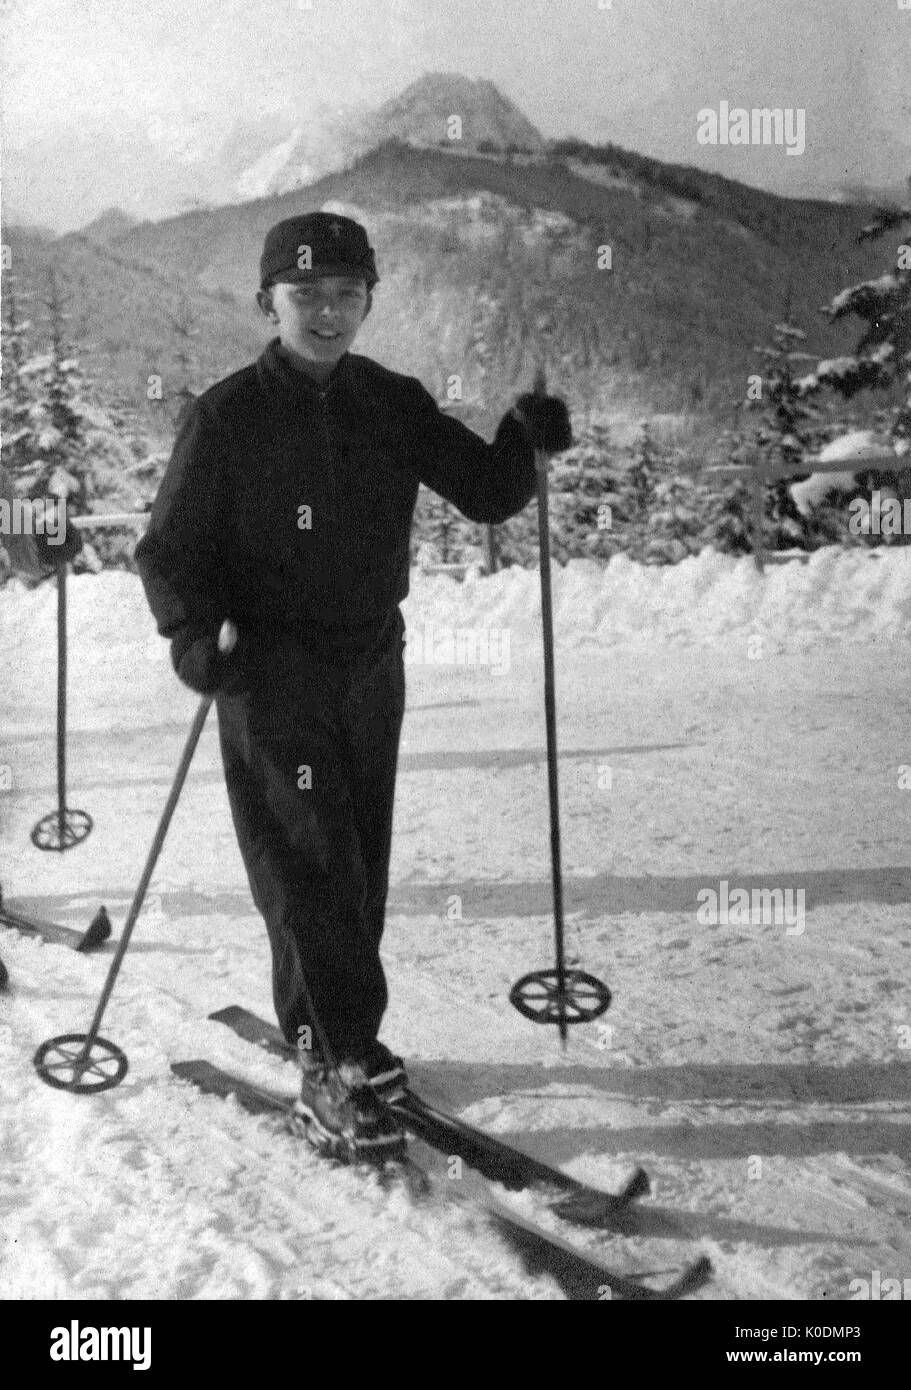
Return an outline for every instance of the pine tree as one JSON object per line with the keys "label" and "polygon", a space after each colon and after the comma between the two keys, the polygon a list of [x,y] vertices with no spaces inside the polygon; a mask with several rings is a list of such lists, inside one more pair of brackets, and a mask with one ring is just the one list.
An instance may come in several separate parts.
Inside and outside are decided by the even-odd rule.
{"label": "pine tree", "polygon": [[659,455],[650,423],[646,418],[640,422],[640,432],[633,461],[628,471],[627,479],[635,503],[635,519],[642,523],[646,522],[661,471]]}
{"label": "pine tree", "polygon": [[38,374],[41,405],[44,419],[38,438],[39,454],[34,465],[31,483],[31,495],[64,497],[73,511],[80,515],[87,510],[89,489],[84,421],[77,404],[82,385],[78,364],[67,348],[64,325],[67,316],[56,273],[53,268],[48,271],[47,292],[43,301],[47,316],[50,350],[46,357],[30,365]]}
{"label": "pine tree", "polygon": [[459,563],[463,558],[462,554],[460,516],[451,504],[443,498],[428,490],[423,490],[422,505],[420,509],[420,522],[421,560],[433,564]]}
{"label": "pine tree", "polygon": [[[901,458],[911,452],[911,245],[904,243],[897,248],[894,267],[875,279],[842,290],[823,311],[833,323],[850,315],[859,318],[864,325],[854,353],[820,364],[814,376],[815,382],[829,386],[847,400],[866,388],[891,392],[898,399],[880,413]],[[872,222],[863,228],[858,238],[860,242],[877,239],[894,229],[904,229],[911,234],[911,211],[910,207],[880,210]]]}
{"label": "pine tree", "polygon": [[783,320],[773,325],[771,344],[757,349],[762,363],[758,395],[750,395],[748,406],[760,416],[753,433],[754,457],[769,471],[781,468],[786,475],[771,482],[765,489],[764,502],[765,527],[763,541],[772,549],[809,544],[811,531],[793,501],[790,491],[791,481],[801,476],[800,467],[817,454],[826,434],[819,410],[811,400],[815,392],[802,385],[798,372],[815,359],[801,349],[807,334],[790,320],[790,293],[787,298]]}
{"label": "pine tree", "polygon": [[[773,549],[808,546],[820,538],[816,527],[802,516],[790,493],[791,483],[802,476],[799,468],[815,457],[830,428],[813,399],[819,388],[799,372],[816,359],[803,350],[806,334],[791,318],[791,293],[787,293],[782,318],[772,326],[770,343],[756,348],[760,369],[750,376],[746,399],[736,404],[734,426],[721,438],[726,463],[749,467],[773,474],[779,469],[783,475],[763,484],[763,546]],[[702,536],[720,549],[744,554],[753,547],[754,511],[749,483],[736,477],[711,497]]]}
{"label": "pine tree", "polygon": [[[50,270],[43,299],[44,335],[40,353],[29,325],[21,321],[15,294],[4,293],[2,429],[4,461],[25,495],[34,499],[64,498],[72,515],[85,515],[96,501],[116,496],[120,510],[141,510],[147,500],[137,479],[138,459],[148,451],[143,444],[129,440],[122,421],[92,401],[93,394],[67,341],[65,300],[55,272]],[[103,562],[130,563],[135,535],[100,532],[86,545],[75,563],[76,568],[98,570]]]}
{"label": "pine tree", "polygon": [[24,478],[37,453],[33,414],[34,386],[27,370],[30,354],[30,322],[20,317],[20,303],[15,283],[11,275],[4,288],[2,302],[2,333],[0,339],[2,350],[2,391],[0,395],[0,447],[4,466],[15,479]]}
{"label": "pine tree", "polygon": [[623,547],[623,526],[631,514],[630,497],[624,491],[613,463],[614,452],[608,424],[591,422],[584,426],[578,439],[572,448],[552,462],[549,479],[552,553],[560,562],[576,556],[606,559]]}
{"label": "pine tree", "polygon": [[[852,400],[866,390],[883,392],[892,399],[875,412],[876,430],[854,430],[840,437],[845,446],[840,452],[845,458],[856,452],[858,467],[855,476],[857,495],[868,495],[875,489],[891,489],[899,499],[911,497],[911,246],[909,237],[897,248],[893,267],[878,277],[844,289],[823,309],[831,323],[854,316],[864,325],[853,353],[823,362],[799,385],[809,393],[827,387],[845,400]],[[877,240],[893,229],[911,233],[911,206],[879,209],[873,221],[861,230],[857,241]],[[865,455],[886,452],[891,447],[895,454],[895,466],[889,461],[865,467]]]}
{"label": "pine tree", "polygon": [[646,558],[653,562],[676,563],[700,549],[703,519],[700,514],[698,494],[692,479],[678,473],[656,483],[654,504],[650,519]]}

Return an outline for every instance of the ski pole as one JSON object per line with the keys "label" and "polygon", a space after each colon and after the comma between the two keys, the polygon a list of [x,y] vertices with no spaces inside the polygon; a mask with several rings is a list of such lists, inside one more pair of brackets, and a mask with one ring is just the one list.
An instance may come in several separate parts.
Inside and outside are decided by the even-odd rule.
{"label": "ski pole", "polygon": [[548,464],[547,455],[540,448],[536,453],[536,460],[543,648],[545,712],[552,880],[557,988],[561,1005],[558,1019],[561,1042],[565,1045],[567,1036],[565,1004],[566,984],[563,901],[559,807],[553,624],[547,470]]}
{"label": "ski pole", "polygon": [[[567,970],[565,961],[564,912],[560,838],[553,619],[548,487],[548,452],[543,448],[535,448],[545,700],[545,711],[552,889],[554,925],[555,969],[531,972],[517,981],[510,992],[510,1000],[520,1013],[534,1022],[557,1023],[562,1047],[566,1048],[568,1024],[591,1020],[603,1014],[609,1005],[611,996],[603,982],[581,970]],[[544,373],[538,370],[533,389],[534,396],[543,397],[547,394]]]}
{"label": "ski pole", "polygon": [[[34,1064],[41,1078],[50,1086],[79,1093],[99,1091],[116,1086],[125,1076],[128,1064],[126,1056],[119,1047],[97,1034],[117,978],[200,737],[213,701],[210,695],[201,699],[189,731],[169,795],[160,819],[88,1032],[84,1034],[67,1034],[45,1041],[35,1054]],[[226,619],[219,634],[218,649],[226,654],[232,650],[237,641],[237,632],[233,623]]]}
{"label": "ski pole", "polygon": [[63,845],[66,808],[66,704],[67,668],[67,648],[66,633],[67,627],[66,594],[67,567],[65,561],[57,565],[58,657],[57,725],[57,771],[58,827],[59,844]]}
{"label": "ski pole", "polygon": [[62,852],[78,844],[88,836],[94,823],[86,811],[66,807],[66,735],[67,711],[67,561],[61,558],[56,565],[57,609],[57,810],[45,816],[33,827],[31,838],[34,845],[41,850]]}

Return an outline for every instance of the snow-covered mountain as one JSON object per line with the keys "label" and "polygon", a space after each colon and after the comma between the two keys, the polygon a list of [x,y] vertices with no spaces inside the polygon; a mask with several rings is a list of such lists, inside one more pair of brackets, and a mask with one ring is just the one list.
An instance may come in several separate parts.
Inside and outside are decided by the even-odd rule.
{"label": "snow-covered mountain", "polygon": [[493,82],[481,79],[473,80],[456,73],[435,72],[426,74],[396,97],[384,103],[370,118],[374,142],[394,138],[414,143],[430,144],[447,143],[452,139],[449,133],[449,121],[458,116],[462,126],[460,141],[466,148],[476,148],[485,142],[505,148],[510,145],[534,151],[544,150],[544,141],[539,131],[516,106],[502,94]]}
{"label": "snow-covered mountain", "polygon": [[[423,75],[398,95],[374,109],[321,109],[319,121],[272,124],[261,130],[259,142],[243,138],[253,132],[235,132],[221,152],[236,195],[246,199],[285,193],[336,169],[380,143],[394,138],[413,145],[449,145],[473,151],[486,146],[513,147],[538,152],[544,149],[544,140],[534,124],[489,80],[471,79],[457,73],[436,72]],[[232,152],[244,149],[248,158],[242,167],[231,166]],[[449,135],[453,116],[461,121],[461,131],[455,139]]]}
{"label": "snow-covered mountain", "polygon": [[518,108],[491,81],[470,79],[457,73],[435,72],[424,75],[383,104],[321,102],[307,107],[262,110],[255,118],[244,117],[229,131],[213,117],[200,116],[188,121],[144,117],[139,111],[112,130],[100,118],[5,151],[5,202],[18,212],[13,221],[58,220],[61,203],[67,208],[66,231],[110,214],[99,210],[113,204],[130,218],[153,219],[290,192],[342,168],[383,141],[394,138],[413,144],[449,143],[446,124],[454,114],[462,120],[461,150],[475,150],[479,142],[537,150],[544,148],[541,134]]}
{"label": "snow-covered mountain", "polygon": [[305,119],[301,113],[275,113],[236,127],[220,147],[215,156],[224,190],[222,201],[248,200],[289,192],[343,166],[373,143],[369,137],[370,124],[366,110],[354,107],[331,106],[324,103]]}

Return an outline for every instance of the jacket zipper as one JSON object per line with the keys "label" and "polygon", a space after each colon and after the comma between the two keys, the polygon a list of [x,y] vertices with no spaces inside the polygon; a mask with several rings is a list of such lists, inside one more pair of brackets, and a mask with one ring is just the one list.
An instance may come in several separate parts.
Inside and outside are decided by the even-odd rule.
{"label": "jacket zipper", "polygon": [[329,426],[328,397],[328,389],[319,392],[320,415],[325,443],[330,513],[331,547],[334,568],[337,576],[339,569],[339,552],[338,545],[339,515],[336,470]]}

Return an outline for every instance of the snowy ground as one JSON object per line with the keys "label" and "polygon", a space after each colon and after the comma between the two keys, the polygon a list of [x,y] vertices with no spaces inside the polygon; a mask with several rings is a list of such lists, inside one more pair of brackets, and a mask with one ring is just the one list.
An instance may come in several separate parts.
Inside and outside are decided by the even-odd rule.
{"label": "snowy ground", "polygon": [[[554,1032],[525,1023],[505,1001],[512,980],[551,959],[546,782],[537,575],[515,570],[488,580],[417,579],[405,613],[413,632],[490,629],[500,668],[411,663],[385,952],[393,995],[384,1037],[407,1054],[418,1082],[472,1119],[602,1186],[616,1185],[639,1160],[654,1176],[654,1205],[683,1219],[692,1238],[623,1238],[560,1225],[561,1232],[627,1270],[662,1270],[706,1249],[718,1273],[702,1299],[848,1299],[852,1279],[911,1277],[911,1016],[907,1001],[911,960],[911,744],[911,553],[830,552],[756,576],[749,562],[707,555],[672,569],[645,570],[624,561],[555,571],[564,858],[570,948],[615,991],[606,1023],[576,1030],[563,1058]],[[198,1096],[169,1077],[170,1061],[202,1055],[291,1091],[295,1073],[206,1021],[208,1012],[233,1000],[270,1015],[267,939],[250,902],[220,779],[214,719],[203,740],[103,1029],[129,1053],[131,1071],[120,1089],[92,1099],[51,1092],[33,1078],[30,1055],[46,1036],[87,1026],[111,953],[86,957],[7,932],[0,943],[12,984],[0,1001],[0,1297],[558,1298],[479,1217],[453,1203],[419,1207],[348,1172],[331,1172],[302,1146],[228,1103]],[[132,577],[108,573],[71,582],[71,800],[96,820],[87,843],[59,859],[31,848],[29,827],[53,806],[54,592],[0,591],[0,761],[12,769],[13,791],[0,794],[3,892],[78,927],[104,902],[119,930],[196,701],[177,684]],[[720,885],[805,891],[804,927],[700,923],[697,894]]]}

